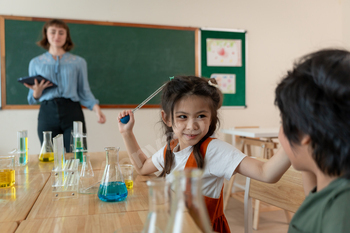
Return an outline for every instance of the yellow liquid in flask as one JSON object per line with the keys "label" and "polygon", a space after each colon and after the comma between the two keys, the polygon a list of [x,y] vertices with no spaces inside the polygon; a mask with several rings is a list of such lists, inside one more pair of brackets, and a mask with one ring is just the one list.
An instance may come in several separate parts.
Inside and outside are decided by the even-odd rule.
{"label": "yellow liquid in flask", "polygon": [[40,154],[39,159],[40,161],[45,162],[50,162],[54,161],[54,154],[53,152],[50,152],[46,153]]}

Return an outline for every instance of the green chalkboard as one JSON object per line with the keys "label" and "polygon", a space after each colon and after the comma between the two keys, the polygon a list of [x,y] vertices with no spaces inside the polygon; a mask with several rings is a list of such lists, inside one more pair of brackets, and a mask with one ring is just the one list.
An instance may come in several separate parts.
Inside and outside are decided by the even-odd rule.
{"label": "green chalkboard", "polygon": [[[71,36],[75,46],[71,53],[78,55],[86,59],[88,66],[88,77],[91,89],[96,98],[99,99],[101,105],[111,106],[116,105],[120,107],[133,105],[137,105],[172,76],[181,75],[194,75],[196,70],[195,53],[195,46],[196,29],[192,28],[158,27],[150,25],[123,25],[119,24],[105,25],[101,22],[67,21],[71,32]],[[46,19],[37,19],[27,20],[5,19],[5,57],[6,77],[1,77],[6,79],[6,105],[26,105],[28,89],[21,84],[17,82],[17,78],[27,76],[29,62],[32,58],[46,52],[35,44],[41,37],[41,31]],[[159,95],[148,103],[150,104],[159,104]]]}
{"label": "green chalkboard", "polygon": [[[246,81],[246,32],[242,30],[239,31],[229,30],[201,29],[201,76],[210,78],[214,74],[230,74],[235,77],[235,92],[231,93],[223,93],[224,98],[223,101],[223,106],[232,106],[245,107],[246,105],[245,99],[246,93],[246,87],[245,89]],[[212,46],[216,49],[220,48],[220,46],[224,44],[228,41],[234,41],[230,43],[240,42],[240,46],[234,48],[240,48],[239,51],[234,50],[230,48],[226,50],[233,54],[233,51],[240,53],[239,57],[241,64],[237,66],[232,66],[226,65],[221,66],[216,63],[212,63],[208,64],[208,53],[210,56],[210,51],[211,46],[208,46],[209,40],[213,39],[218,40],[219,46]],[[226,54],[222,53],[221,58],[224,60],[231,57]],[[220,58],[220,50],[214,52],[216,52],[218,56],[216,57]],[[221,78],[223,79],[227,77],[222,75]]]}

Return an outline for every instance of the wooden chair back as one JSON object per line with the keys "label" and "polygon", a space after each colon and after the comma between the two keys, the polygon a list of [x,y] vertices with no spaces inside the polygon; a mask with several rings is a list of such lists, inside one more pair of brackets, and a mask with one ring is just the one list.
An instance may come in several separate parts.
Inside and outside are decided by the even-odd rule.
{"label": "wooden chair back", "polygon": [[259,200],[278,207],[291,212],[296,212],[300,205],[301,205],[305,198],[302,182],[302,177],[301,172],[295,170],[294,168],[290,167],[277,183],[271,184],[266,183],[258,181],[253,179],[247,178],[246,182],[245,197],[244,205],[245,221],[245,233],[251,233],[252,231],[253,212],[252,203],[252,198]]}

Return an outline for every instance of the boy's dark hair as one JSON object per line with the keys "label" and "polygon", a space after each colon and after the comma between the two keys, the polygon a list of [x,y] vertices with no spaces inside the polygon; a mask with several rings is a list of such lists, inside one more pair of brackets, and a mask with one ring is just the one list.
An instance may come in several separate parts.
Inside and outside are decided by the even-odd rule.
{"label": "boy's dark hair", "polygon": [[[203,142],[209,137],[214,134],[215,131],[220,122],[219,122],[217,110],[221,107],[222,103],[222,94],[220,90],[216,87],[209,85],[209,79],[212,83],[217,84],[215,79],[202,78],[194,76],[178,76],[173,79],[166,84],[163,90],[161,105],[162,109],[165,113],[167,118],[171,117],[170,121],[174,122],[174,109],[175,105],[178,101],[184,97],[195,95],[207,98],[211,111],[211,122],[208,133],[194,146],[193,151],[197,165],[200,169],[204,167],[204,160],[202,155],[200,152],[200,147]],[[165,158],[165,164],[163,172],[162,171],[161,176],[163,176],[170,173],[174,160],[174,155],[170,147],[170,143],[173,138],[173,131],[172,127],[168,127],[163,121],[164,128],[167,139],[167,148]]]}
{"label": "boy's dark hair", "polygon": [[279,107],[281,114],[283,129],[286,136],[291,146],[300,143],[301,136],[306,135],[310,136],[313,151],[312,155],[318,166],[322,172],[330,176],[339,176],[346,175],[349,179],[350,169],[350,52],[343,50],[329,49],[319,51],[305,56],[295,65],[293,70],[288,72],[276,89],[275,105]]}
{"label": "boy's dark hair", "polygon": [[49,50],[50,45],[47,38],[47,29],[51,26],[55,26],[60,27],[65,29],[67,33],[66,43],[64,44],[62,48],[67,52],[73,49],[74,45],[71,38],[69,28],[67,24],[61,20],[57,19],[53,19],[47,22],[46,22],[42,29],[42,36],[43,38],[39,41],[37,43],[38,46],[42,47],[47,50]]}

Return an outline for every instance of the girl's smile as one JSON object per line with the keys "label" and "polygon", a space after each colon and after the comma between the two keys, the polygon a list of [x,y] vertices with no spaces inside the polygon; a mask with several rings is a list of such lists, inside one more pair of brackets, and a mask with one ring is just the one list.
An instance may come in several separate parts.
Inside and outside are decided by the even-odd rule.
{"label": "girl's smile", "polygon": [[211,111],[208,103],[210,103],[206,97],[200,96],[193,95],[184,97],[177,102],[174,107],[174,122],[171,121],[171,116],[168,117],[164,115],[163,119],[169,127],[173,128],[174,133],[179,140],[180,146],[180,150],[184,149],[189,146],[193,146],[196,144],[208,133],[211,122]]}

